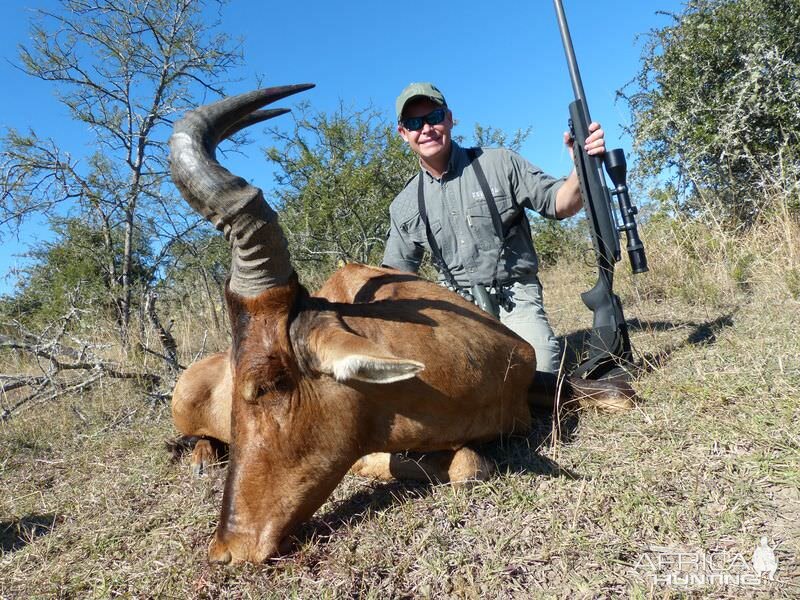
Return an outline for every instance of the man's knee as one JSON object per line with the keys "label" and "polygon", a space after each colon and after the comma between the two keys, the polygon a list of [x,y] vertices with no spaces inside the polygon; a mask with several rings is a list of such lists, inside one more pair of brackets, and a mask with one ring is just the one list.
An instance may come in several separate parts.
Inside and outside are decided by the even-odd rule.
{"label": "man's knee", "polygon": [[552,373],[557,372],[560,364],[562,349],[561,342],[552,329],[545,315],[529,312],[524,319],[513,318],[521,315],[516,315],[503,321],[506,326],[530,344],[534,348],[536,355],[537,370]]}
{"label": "man's knee", "polygon": [[562,351],[560,342],[557,338],[553,337],[547,340],[537,341],[529,341],[534,348],[536,355],[536,370],[548,373],[554,373],[558,372],[560,364]]}
{"label": "man's knee", "polygon": [[501,321],[508,327],[533,346],[536,353],[537,371],[552,373],[558,372],[560,364],[562,351],[561,342],[556,336],[550,324],[542,302],[542,292],[541,285],[537,282],[527,284],[516,284],[512,287],[514,306],[509,312],[501,311]]}

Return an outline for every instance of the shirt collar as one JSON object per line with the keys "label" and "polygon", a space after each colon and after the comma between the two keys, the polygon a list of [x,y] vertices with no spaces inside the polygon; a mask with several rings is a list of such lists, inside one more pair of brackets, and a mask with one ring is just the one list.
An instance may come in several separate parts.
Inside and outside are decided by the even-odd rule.
{"label": "shirt collar", "polygon": [[422,171],[430,180],[435,180],[439,181],[448,179],[454,174],[459,172],[459,168],[466,160],[466,151],[462,148],[453,140],[451,140],[451,149],[447,167],[445,171],[442,175],[441,179],[438,179],[431,174],[422,164],[421,159],[419,160],[419,164]]}

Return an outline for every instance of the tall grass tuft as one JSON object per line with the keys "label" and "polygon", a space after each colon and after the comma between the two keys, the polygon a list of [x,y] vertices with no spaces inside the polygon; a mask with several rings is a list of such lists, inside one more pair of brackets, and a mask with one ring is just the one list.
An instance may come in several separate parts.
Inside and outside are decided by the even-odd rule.
{"label": "tall grass tuft", "polygon": [[631,277],[625,268],[617,269],[618,277],[623,296],[634,292],[638,297],[663,300],[670,298],[695,306],[725,307],[749,297],[763,300],[798,299],[800,290],[800,212],[791,208],[784,194],[773,191],[768,200],[769,210],[764,211],[757,224],[744,228],[727,228],[714,218],[713,208],[709,206],[697,216],[657,214],[642,226],[642,236],[645,242],[650,269],[648,275]]}

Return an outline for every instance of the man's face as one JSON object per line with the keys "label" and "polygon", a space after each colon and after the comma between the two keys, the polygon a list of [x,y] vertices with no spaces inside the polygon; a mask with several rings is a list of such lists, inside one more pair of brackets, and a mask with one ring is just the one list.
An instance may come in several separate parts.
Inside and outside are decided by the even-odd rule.
{"label": "man's face", "polygon": [[426,163],[437,162],[448,159],[451,145],[451,130],[453,126],[452,113],[445,107],[441,107],[437,104],[425,98],[419,98],[408,103],[405,107],[403,113],[403,118],[416,117],[424,117],[439,108],[443,108],[446,113],[444,120],[435,126],[424,122],[420,130],[414,131],[406,129],[402,124],[398,124],[398,131],[414,152]]}

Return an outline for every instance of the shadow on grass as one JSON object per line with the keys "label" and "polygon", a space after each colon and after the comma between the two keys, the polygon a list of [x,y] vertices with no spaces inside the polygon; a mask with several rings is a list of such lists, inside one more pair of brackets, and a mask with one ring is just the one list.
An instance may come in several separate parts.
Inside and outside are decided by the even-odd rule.
{"label": "shadow on grass", "polygon": [[[636,368],[642,372],[650,372],[665,365],[676,351],[688,346],[697,346],[710,345],[716,343],[719,332],[734,325],[733,313],[729,313],[705,322],[687,321],[645,321],[635,318],[627,321],[629,331],[647,331],[666,332],[684,328],[692,328],[685,339],[679,343],[669,345],[663,349],[653,353],[646,353],[641,356],[641,362]],[[582,356],[587,351],[592,329],[582,329],[565,336],[564,341],[566,355],[565,360],[565,365],[567,372],[571,372],[580,362]]]}
{"label": "shadow on grass", "polygon": [[676,351],[689,346],[708,346],[716,343],[718,334],[722,331],[734,325],[733,313],[729,313],[712,320],[700,323],[691,321],[672,323],[641,321],[637,319],[630,321],[629,326],[642,330],[665,331],[678,327],[688,327],[692,328],[686,338],[679,343],[670,345],[660,351],[652,353],[646,353],[642,355],[642,371],[651,372],[665,365]]}
{"label": "shadow on grass", "polygon": [[22,518],[5,521],[0,521],[0,552],[14,552],[32,543],[38,538],[51,532],[57,523],[57,516],[53,514],[43,514],[41,515],[28,515]]}
{"label": "shadow on grass", "polygon": [[379,482],[375,481],[368,489],[359,491],[344,500],[334,509],[316,517],[305,523],[299,528],[293,537],[294,542],[300,545],[312,539],[324,540],[342,527],[353,525],[369,520],[373,515],[385,508],[411,500],[424,498],[430,494],[433,488],[432,484],[413,481],[399,481]]}
{"label": "shadow on grass", "polygon": [[[369,489],[359,491],[344,500],[334,509],[313,519],[302,526],[292,538],[299,546],[312,539],[322,541],[344,526],[349,526],[368,520],[375,514],[386,508],[428,496],[434,488],[434,484],[404,480],[405,481],[373,482]],[[526,435],[520,434],[505,437],[483,444],[476,448],[478,452],[496,463],[499,473],[530,473],[551,477],[566,477],[578,480],[580,476],[562,467],[552,460],[538,453],[537,449],[543,447],[553,436],[553,419],[550,413],[543,411],[534,413],[530,431]],[[577,425],[578,417],[577,412],[571,411],[562,415],[558,437],[561,443],[570,439]]]}
{"label": "shadow on grass", "polygon": [[572,440],[579,421],[579,413],[574,410],[562,410],[559,421],[555,422],[550,411],[533,411],[530,431],[526,434],[517,434],[504,437],[481,446],[481,453],[495,462],[498,472],[506,474],[518,473],[540,475],[550,477],[566,477],[572,479],[580,479],[579,475],[563,467],[543,454],[539,450],[551,444],[555,438],[559,444],[568,443]]}

